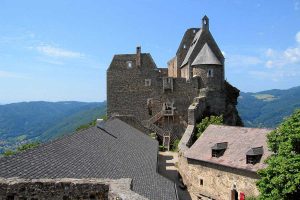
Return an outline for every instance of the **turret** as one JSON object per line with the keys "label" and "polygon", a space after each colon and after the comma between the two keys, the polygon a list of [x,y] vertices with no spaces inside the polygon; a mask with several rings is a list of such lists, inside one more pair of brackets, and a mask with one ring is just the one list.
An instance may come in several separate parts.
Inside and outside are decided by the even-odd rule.
{"label": "turret", "polygon": [[194,76],[200,76],[202,81],[202,87],[203,87],[216,90],[221,90],[223,89],[224,81],[224,66],[214,53],[208,43],[205,43],[201,50],[192,63],[193,73]]}
{"label": "turret", "polygon": [[205,30],[209,30],[209,18],[205,15],[202,19],[202,29]]}

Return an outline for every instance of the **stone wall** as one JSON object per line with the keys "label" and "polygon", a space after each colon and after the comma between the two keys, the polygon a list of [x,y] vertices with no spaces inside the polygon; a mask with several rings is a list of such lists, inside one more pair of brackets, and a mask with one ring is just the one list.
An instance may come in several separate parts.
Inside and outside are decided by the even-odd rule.
{"label": "stone wall", "polygon": [[0,199],[15,200],[44,200],[48,199],[67,200],[79,199],[86,200],[117,200],[132,200],[147,200],[143,197],[138,194],[131,191],[131,179],[119,179],[115,180],[107,179],[71,179],[67,178],[59,179],[36,179],[30,180],[24,179],[12,178],[6,179],[0,178]]}
{"label": "stone wall", "polygon": [[[219,90],[223,90],[224,86],[224,81],[223,66],[217,65],[199,65],[197,66],[193,66],[193,76],[200,76],[202,81],[203,87],[213,89]],[[208,71],[209,69],[213,70],[212,73],[212,77],[209,77],[208,75]]]}
{"label": "stone wall", "polygon": [[176,77],[181,77],[180,70],[177,65],[177,58],[176,56],[169,61],[168,62],[168,76],[171,77],[178,78]]}
{"label": "stone wall", "polygon": [[231,191],[235,186],[238,193],[243,192],[246,197],[253,196],[258,196],[259,192],[256,187],[256,182],[259,178],[257,174],[253,172],[245,171],[220,165],[217,165],[199,161],[191,160],[181,156],[179,159],[179,171],[182,176],[184,184],[187,185],[189,191],[193,199],[197,199],[198,196],[209,197],[220,200],[230,199],[231,195]]}
{"label": "stone wall", "polygon": [[[146,54],[142,54],[142,66],[140,67],[134,66],[135,54],[131,55],[122,55],[119,57],[114,58],[110,67],[107,72],[107,92],[108,108],[107,113],[109,117],[116,115],[131,115],[141,121],[150,119],[152,117],[162,110],[163,104],[168,102],[173,104],[176,108],[175,113],[176,116],[171,119],[179,119],[187,121],[188,115],[188,108],[198,94],[199,89],[201,86],[197,77],[188,81],[184,78],[173,78],[173,90],[164,90],[163,83],[164,76],[159,71],[152,60],[150,55]],[[176,133],[180,138],[184,131],[184,127],[175,120],[173,124],[180,133]],[[132,61],[133,65],[131,68],[126,67],[126,62]],[[164,121],[168,121],[168,126],[172,126],[172,121],[166,120]],[[152,84],[146,84],[146,81],[150,81]]]}

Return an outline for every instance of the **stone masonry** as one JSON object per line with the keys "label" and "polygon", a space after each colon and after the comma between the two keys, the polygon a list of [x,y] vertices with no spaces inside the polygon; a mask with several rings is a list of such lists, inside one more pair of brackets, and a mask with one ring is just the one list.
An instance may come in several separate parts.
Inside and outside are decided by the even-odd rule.
{"label": "stone masonry", "polygon": [[148,199],[138,194],[131,191],[131,179],[119,179],[115,180],[107,179],[72,179],[68,178],[58,179],[34,179],[30,180],[24,179],[12,178],[6,179],[0,178],[0,199],[15,200],[47,200],[45,199],[67,200],[79,199],[86,200],[146,200]]}
{"label": "stone masonry", "polygon": [[108,106],[107,111],[108,117],[119,115],[130,115],[135,117],[142,122],[148,128],[157,133],[160,140],[169,133],[171,137],[171,141],[181,138],[188,124],[188,111],[190,106],[198,102],[202,98],[201,112],[194,113],[195,122],[199,122],[204,117],[212,115],[223,115],[225,124],[232,125],[243,125],[238,113],[236,107],[239,90],[228,83],[224,78],[224,58],[212,35],[209,30],[209,22],[206,16],[202,19],[202,28],[191,28],[186,31],[179,46],[175,56],[168,63],[168,69],[158,68],[155,63],[150,54],[141,52],[141,47],[137,47],[136,54],[129,54],[115,55],[107,71],[107,96]]}

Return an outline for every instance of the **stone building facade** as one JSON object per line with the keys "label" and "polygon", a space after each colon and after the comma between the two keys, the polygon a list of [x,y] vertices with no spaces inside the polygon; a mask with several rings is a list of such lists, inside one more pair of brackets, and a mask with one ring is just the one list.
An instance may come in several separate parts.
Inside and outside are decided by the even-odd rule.
{"label": "stone building facade", "polygon": [[189,141],[193,136],[193,127],[189,127],[186,131],[179,145],[180,150],[179,155],[178,167],[184,184],[186,185],[193,200],[205,199],[232,200],[243,199],[243,197],[255,197],[260,194],[255,184],[259,178],[257,174],[257,170],[266,168],[265,159],[272,154],[268,149],[266,136],[271,130],[267,129],[249,128],[226,126],[210,125],[193,145]]}
{"label": "stone building facade", "polygon": [[115,55],[107,71],[107,98],[108,106],[107,111],[108,117],[116,115],[132,115],[142,122],[145,126],[158,134],[159,138],[166,136],[170,136],[172,141],[177,138],[181,138],[188,124],[188,111],[189,107],[197,102],[202,98],[202,110],[198,112],[195,118],[197,122],[206,116],[213,115],[223,115],[225,123],[229,125],[243,125],[236,109],[237,99],[239,95],[239,90],[228,83],[224,78],[224,58],[209,29],[209,19],[205,16],[202,20],[202,28],[191,28],[186,31],[182,39],[175,56],[168,63],[168,68],[158,68],[149,53],[141,53],[141,47],[137,47],[136,54],[129,54]]}

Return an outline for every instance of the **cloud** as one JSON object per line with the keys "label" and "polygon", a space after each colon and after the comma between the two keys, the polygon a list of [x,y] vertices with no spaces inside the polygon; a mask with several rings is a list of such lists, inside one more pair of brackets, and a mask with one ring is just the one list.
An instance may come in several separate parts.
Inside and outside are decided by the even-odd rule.
{"label": "cloud", "polygon": [[252,71],[249,72],[249,74],[256,77],[264,80],[268,79],[273,81],[276,82],[280,81],[281,80],[286,78],[290,78],[295,77],[300,75],[299,71],[296,69],[292,69],[288,70],[278,70],[260,71],[256,70]]}
{"label": "cloud", "polygon": [[296,35],[296,40],[300,45],[300,30]]}
{"label": "cloud", "polygon": [[0,77],[3,78],[27,78],[29,77],[23,74],[16,73],[7,71],[4,71],[0,70]]}
{"label": "cloud", "polygon": [[48,45],[40,45],[36,47],[37,51],[47,56],[53,57],[68,58],[80,58],[84,57],[84,54],[77,52],[64,49],[55,47]]}
{"label": "cloud", "polygon": [[290,65],[299,64],[300,64],[300,31],[296,34],[295,39],[298,45],[295,47],[290,47],[282,51],[277,51],[273,49],[269,48],[265,51],[265,53],[267,60],[264,65],[268,68],[273,68],[278,67],[276,68],[289,67]]}
{"label": "cloud", "polygon": [[229,65],[234,66],[251,66],[256,65],[264,63],[263,62],[259,57],[246,55],[228,55],[227,58],[228,56],[227,62],[228,60]]}

